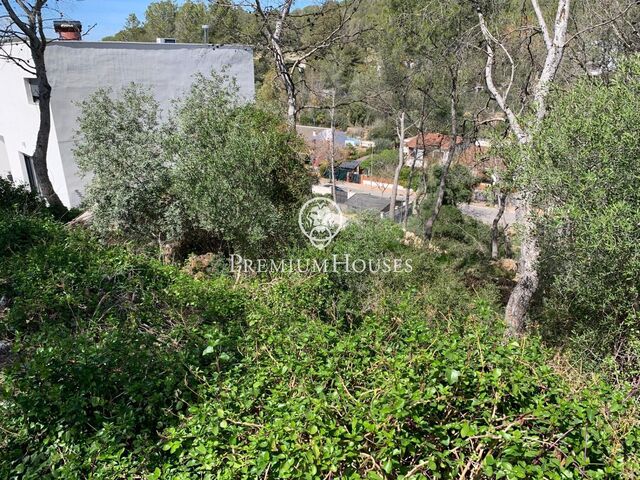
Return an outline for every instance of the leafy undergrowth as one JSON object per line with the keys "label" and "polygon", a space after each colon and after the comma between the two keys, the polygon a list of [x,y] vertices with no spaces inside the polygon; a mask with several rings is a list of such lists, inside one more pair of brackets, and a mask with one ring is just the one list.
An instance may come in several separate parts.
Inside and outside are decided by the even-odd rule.
{"label": "leafy undergrowth", "polygon": [[487,286],[470,293],[446,253],[403,247],[395,226],[352,226],[336,243],[334,252],[358,251],[367,256],[393,255],[413,259],[414,272],[364,277],[353,274],[282,275],[269,279],[249,278],[237,284],[225,275],[197,281],[177,269],[117,248],[104,248],[81,232],[69,232],[46,218],[15,214],[0,216],[0,295],[7,305],[0,315],[0,338],[12,341],[12,355],[0,372],[0,478],[142,478],[161,479],[490,478],[632,478],[640,467],[637,455],[640,437],[632,406],[625,393],[595,381],[589,383],[566,380],[551,367],[549,354],[535,337],[504,343],[495,290]]}

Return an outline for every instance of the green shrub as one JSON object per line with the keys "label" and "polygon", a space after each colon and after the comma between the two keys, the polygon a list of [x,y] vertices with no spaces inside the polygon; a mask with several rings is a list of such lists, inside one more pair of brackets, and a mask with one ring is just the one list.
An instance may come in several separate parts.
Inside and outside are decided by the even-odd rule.
{"label": "green shrub", "polygon": [[283,248],[299,235],[296,212],[311,192],[310,177],[299,154],[298,137],[287,130],[277,117],[257,109],[252,105],[236,106],[232,93],[224,89],[221,79],[198,77],[194,83],[190,92],[179,106],[176,115],[176,125],[170,140],[170,149],[175,165],[173,188],[187,211],[189,220],[196,228],[222,240],[234,251],[246,255],[273,252]]}
{"label": "green shrub", "polygon": [[392,147],[391,148],[376,152],[361,163],[361,168],[366,169],[369,175],[380,177],[389,177],[393,178],[393,175],[398,162],[398,151]]}
{"label": "green shrub", "polygon": [[[164,448],[170,454],[158,473],[162,478],[193,478],[215,471],[218,478],[401,478],[411,472],[418,478],[458,478],[467,465],[476,465],[480,474],[492,478],[612,478],[634,469],[623,459],[637,448],[637,432],[626,436],[620,444],[616,432],[602,416],[601,395],[611,395],[611,408],[618,413],[625,409],[624,396],[594,389],[573,395],[545,363],[547,358],[535,340],[526,347],[516,343],[506,345],[493,334],[491,327],[469,317],[464,326],[453,320],[447,329],[431,319],[410,315],[400,306],[386,318],[367,318],[357,330],[346,334],[308,317],[280,316],[280,289],[273,310],[256,311],[243,355],[241,373],[229,372],[218,377],[219,383],[204,388],[202,395],[210,400],[192,406],[178,427],[169,427]],[[473,311],[475,315],[493,316],[480,302]]]}
{"label": "green shrub", "polygon": [[93,212],[92,229],[101,237],[107,239],[114,238],[142,243],[152,242],[156,245],[179,240],[185,235],[184,212],[171,190],[172,182],[169,160],[164,147],[167,132],[161,121],[161,111],[155,99],[142,87],[133,84],[125,88],[115,99],[111,90],[99,90],[82,103],[79,121],[78,138],[74,154],[81,172],[92,176],[85,193],[85,204]]}
{"label": "green shrub", "polygon": [[[0,264],[0,296],[10,300],[0,315],[0,338],[12,341],[12,356],[0,371],[0,478],[147,478],[158,479],[353,478],[457,478],[472,469],[486,478],[632,478],[638,468],[639,429],[626,390],[615,390],[597,381],[581,387],[569,382],[549,366],[550,354],[535,337],[505,344],[490,290],[468,291],[450,264],[450,255],[402,246],[400,230],[394,224],[367,219],[350,227],[335,240],[334,253],[415,258],[415,270],[399,281],[394,275],[363,277],[327,274],[254,277],[237,284],[224,276],[198,281],[170,267],[115,247],[104,247],[85,234],[36,218],[32,230],[52,231],[49,239],[25,242],[25,249],[9,252]],[[341,295],[376,300],[372,308],[364,308],[347,329],[349,311],[334,308]]]}
{"label": "green shrub", "polygon": [[12,213],[31,214],[46,211],[46,206],[45,202],[32,192],[25,186],[21,185],[17,185],[6,179],[0,177],[0,211],[4,210],[7,214]]}
{"label": "green shrub", "polygon": [[250,105],[240,105],[233,88],[226,85],[224,79],[214,75],[210,78],[197,77],[187,96],[179,101],[167,120],[163,122],[157,103],[146,91],[135,85],[125,88],[115,100],[110,91],[99,91],[82,104],[79,134],[75,155],[82,170],[93,175],[87,191],[86,204],[94,213],[93,229],[102,237],[160,246],[171,244],[179,254],[203,251],[231,251],[246,255],[260,251],[264,253],[282,248],[296,236],[295,213],[304,198],[310,195],[310,178],[299,155],[297,137],[286,130],[279,119]]}
{"label": "green shrub", "polygon": [[[463,165],[455,164],[451,166],[447,179],[443,204],[456,206],[461,203],[467,203],[471,200],[473,188],[477,181],[469,168]],[[435,198],[442,174],[442,165],[434,165],[431,169],[431,173],[428,177],[428,182],[426,188],[429,201],[425,204],[431,208],[433,203],[430,198]]]}
{"label": "green shrub", "polygon": [[[145,463],[146,454],[157,457],[151,448],[157,440],[156,430],[172,422],[172,416],[194,398],[195,372],[199,366],[208,364],[201,355],[208,338],[217,335],[224,338],[225,323],[242,313],[242,295],[229,289],[225,280],[203,283],[188,281],[172,268],[132,255],[121,249],[105,249],[81,232],[66,233],[61,226],[35,219],[28,224],[35,237],[15,255],[0,262],[0,296],[9,300],[9,309],[0,314],[0,339],[11,340],[15,357],[1,376],[0,420],[7,434],[0,443],[0,476],[6,478],[22,473],[25,478],[34,478],[39,471],[58,478],[82,478],[100,461],[100,478],[128,478]],[[41,231],[50,234],[45,242],[39,238],[37,221]],[[219,347],[233,349],[226,339]]]}
{"label": "green shrub", "polygon": [[640,124],[640,59],[636,58],[621,65],[611,82],[592,81],[579,83],[571,92],[556,97],[555,106],[537,134],[530,148],[519,154],[535,159],[521,179],[533,192],[532,200],[540,213],[535,219],[541,250],[540,265],[546,304],[540,318],[553,341],[569,342],[588,365],[598,367],[609,362],[618,365],[620,372],[629,378],[640,375],[640,243],[640,180],[636,173],[640,165],[640,138],[630,130],[630,126]]}

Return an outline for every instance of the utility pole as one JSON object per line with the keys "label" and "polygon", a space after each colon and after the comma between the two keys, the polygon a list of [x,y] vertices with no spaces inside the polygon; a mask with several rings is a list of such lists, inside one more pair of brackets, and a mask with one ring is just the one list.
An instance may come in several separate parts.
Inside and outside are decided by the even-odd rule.
{"label": "utility pole", "polygon": [[373,180],[374,174],[373,168],[374,164],[375,146],[375,145],[372,140],[371,150],[370,165],[370,176]]}
{"label": "utility pole", "polygon": [[336,97],[336,92],[335,88],[331,90],[332,94],[331,121],[331,157],[330,155],[331,163],[332,185],[332,195],[333,201],[337,203],[335,168],[335,119]]}
{"label": "utility pole", "polygon": [[208,25],[204,25],[202,26],[203,32],[203,42],[206,46],[209,42],[209,30],[210,26]]}

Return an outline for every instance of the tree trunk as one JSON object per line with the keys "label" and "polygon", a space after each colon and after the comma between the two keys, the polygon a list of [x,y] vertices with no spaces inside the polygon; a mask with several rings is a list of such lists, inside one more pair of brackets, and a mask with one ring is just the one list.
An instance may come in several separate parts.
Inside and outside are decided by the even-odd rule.
{"label": "tree trunk", "polygon": [[32,55],[35,67],[39,90],[39,105],[40,123],[36,143],[35,151],[32,158],[36,177],[41,194],[52,208],[63,213],[66,209],[54,189],[49,177],[47,163],[48,147],[51,128],[51,110],[50,106],[52,89],[49,83],[45,64],[44,53],[35,49],[32,46]]}
{"label": "tree trunk", "polygon": [[295,96],[295,92],[291,92],[287,91],[288,98],[287,119],[287,125],[291,131],[296,131],[297,115],[297,104]]}
{"label": "tree trunk", "polygon": [[272,37],[271,40],[272,50],[276,66],[276,69],[286,93],[287,97],[287,125],[292,132],[296,132],[297,110],[296,89],[292,74],[287,67],[285,58],[280,45],[280,40],[276,37]]}
{"label": "tree trunk", "polygon": [[332,197],[333,201],[337,203],[336,185],[335,168],[335,135],[336,131],[335,124],[335,99],[336,93],[334,88],[332,97],[331,120],[331,143],[330,162],[332,185],[331,189],[332,193]]}
{"label": "tree trunk", "polygon": [[503,232],[505,253],[505,258],[513,258],[513,252],[511,243],[511,239],[509,235],[509,231],[508,227],[504,228]]}
{"label": "tree trunk", "polygon": [[402,111],[397,121],[397,133],[399,141],[398,154],[398,163],[395,170],[391,195],[389,217],[395,221],[395,212],[399,180],[402,168],[404,164],[405,117],[405,112]]}
{"label": "tree trunk", "polygon": [[519,265],[518,270],[518,281],[515,288],[512,292],[507,305],[505,315],[507,326],[506,334],[511,337],[523,335],[525,328],[525,320],[533,297],[537,290],[539,282],[537,267],[537,263],[539,251],[531,222],[529,217],[530,213],[530,206],[525,207],[525,233],[522,241]]}
{"label": "tree trunk", "polygon": [[491,256],[492,260],[497,260],[499,256],[499,225],[505,211],[507,198],[507,193],[499,193],[498,197],[499,205],[499,209],[493,221],[491,233],[492,244],[491,247]]}
{"label": "tree trunk", "polygon": [[456,144],[457,135],[452,138],[452,145],[446,155],[446,159],[443,168],[438,189],[436,200],[432,214],[425,226],[425,241],[431,241],[433,236],[433,228],[439,216],[439,214],[443,204],[447,178],[452,163],[455,156]]}
{"label": "tree trunk", "polygon": [[[403,228],[407,230],[409,211],[409,206],[411,194],[413,178],[414,177],[415,169],[418,158],[418,154],[419,142],[422,141],[423,147],[423,155],[422,160],[424,169],[425,153],[426,148],[424,138],[424,130],[426,102],[426,96],[423,92],[422,102],[422,106],[420,114],[419,131],[419,140],[416,136],[416,146],[414,152],[413,160],[408,180],[406,200],[407,199],[404,215]],[[413,211],[415,215],[418,197],[416,194],[416,202],[414,202]]]}
{"label": "tree trunk", "polygon": [[447,179],[449,171],[455,156],[457,145],[457,92],[457,77],[452,77],[451,104],[451,141],[442,172],[435,204],[434,209],[431,216],[426,223],[425,228],[425,241],[431,242],[433,235],[433,228],[438,218],[443,203]]}
{"label": "tree trunk", "polygon": [[[526,314],[538,286],[537,260],[539,253],[531,221],[531,206],[525,203],[525,230],[522,243],[519,267],[519,280],[509,299],[506,312],[507,336],[519,336],[524,330]],[[537,1],[531,0],[547,49],[547,55],[537,83],[534,87],[534,100],[535,116],[538,124],[545,118],[547,111],[546,100],[561,64],[565,48],[567,44],[566,37],[568,25],[570,18],[571,0],[558,0],[558,7],[552,35],[548,30],[542,11]],[[488,89],[506,115],[511,129],[521,145],[530,142],[530,134],[523,129],[516,115],[507,104],[508,91],[503,95],[497,89],[493,79],[493,69],[496,58],[491,43],[497,43],[504,51],[504,46],[498,42],[488,29],[481,9],[477,7],[481,30],[486,41],[487,53],[487,60],[485,75]]]}
{"label": "tree trunk", "polygon": [[428,181],[428,167],[426,158],[423,154],[423,162],[421,172],[421,186],[418,193],[415,204],[414,212],[418,212],[421,207],[423,202],[427,195]]}
{"label": "tree trunk", "polygon": [[417,145],[414,153],[414,157],[410,172],[408,179],[408,183],[406,195],[406,203],[404,213],[403,223],[403,227],[405,230],[407,229],[409,212],[409,206],[412,188],[413,176],[414,176],[415,168],[417,160]]}

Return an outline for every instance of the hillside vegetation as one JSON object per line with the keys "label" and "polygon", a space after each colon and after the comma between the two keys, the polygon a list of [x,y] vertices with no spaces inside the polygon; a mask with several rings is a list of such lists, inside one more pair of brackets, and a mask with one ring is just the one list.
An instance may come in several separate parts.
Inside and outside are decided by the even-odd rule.
{"label": "hillside vegetation", "polygon": [[[2,358],[0,416],[0,477],[5,478],[223,478],[227,479],[286,478],[633,478],[640,465],[636,454],[640,437],[632,403],[626,392],[573,374],[533,335],[520,341],[503,341],[498,293],[491,282],[469,281],[480,265],[475,244],[448,237],[440,228],[435,248],[413,248],[402,244],[402,230],[391,224],[366,218],[350,226],[327,253],[299,248],[290,254],[310,258],[355,252],[372,258],[399,257],[412,260],[413,272],[398,274],[327,274],[236,278],[208,271],[194,277],[179,269],[115,246],[103,246],[82,231],[71,231],[54,221],[27,193],[3,189],[0,223],[0,337],[11,341],[11,354]],[[448,215],[442,226],[486,236],[487,230],[455,215]],[[490,279],[500,272],[485,272]]]}

